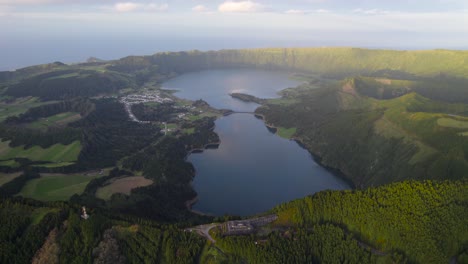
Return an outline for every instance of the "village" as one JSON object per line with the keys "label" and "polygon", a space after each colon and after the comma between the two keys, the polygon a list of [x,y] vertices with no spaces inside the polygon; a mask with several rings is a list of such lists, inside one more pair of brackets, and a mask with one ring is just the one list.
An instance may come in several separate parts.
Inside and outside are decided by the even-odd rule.
{"label": "village", "polygon": [[[118,99],[123,105],[131,121],[139,123],[157,123],[161,128],[161,132],[166,135],[173,132],[178,131],[180,124],[184,122],[189,122],[203,117],[204,116],[216,116],[222,114],[218,111],[213,109],[205,102],[200,100],[193,102],[188,101],[167,95],[164,91],[158,90],[149,90],[145,89],[144,91],[138,93],[134,93],[123,95]],[[170,105],[170,108],[174,110],[172,115],[171,120],[157,121],[141,120],[134,112],[133,106],[141,104],[145,104],[150,105],[151,103],[156,104],[163,104]],[[186,130],[190,132],[192,130]]]}
{"label": "village", "polygon": [[[142,123],[150,123],[150,121],[139,120],[132,111],[132,106],[137,104],[152,103],[171,103],[175,102],[174,99],[169,98],[162,95],[160,91],[148,91],[143,93],[135,94],[129,94],[124,96],[120,98],[120,102],[124,104],[126,112],[128,113],[130,119],[135,122]],[[178,105],[174,105],[173,108],[176,109],[184,109],[192,112],[196,111],[196,107],[192,106],[183,105],[183,106]],[[178,113],[176,118],[183,119],[188,115],[185,113]],[[201,113],[204,112],[200,110],[196,113]]]}

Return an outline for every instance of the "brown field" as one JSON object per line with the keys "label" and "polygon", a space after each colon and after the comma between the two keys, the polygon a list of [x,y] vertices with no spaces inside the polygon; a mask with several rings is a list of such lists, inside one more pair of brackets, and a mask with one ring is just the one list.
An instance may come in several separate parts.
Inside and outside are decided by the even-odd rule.
{"label": "brown field", "polygon": [[153,181],[145,178],[142,176],[135,176],[131,177],[128,177],[112,179],[105,186],[98,189],[95,196],[101,199],[108,200],[115,193],[121,193],[129,195],[131,192],[131,190],[140,187],[148,186],[154,183]]}
{"label": "brown field", "polygon": [[0,186],[1,186],[6,183],[9,182],[22,174],[22,172],[19,172],[15,173],[8,174],[4,173],[0,173]]}

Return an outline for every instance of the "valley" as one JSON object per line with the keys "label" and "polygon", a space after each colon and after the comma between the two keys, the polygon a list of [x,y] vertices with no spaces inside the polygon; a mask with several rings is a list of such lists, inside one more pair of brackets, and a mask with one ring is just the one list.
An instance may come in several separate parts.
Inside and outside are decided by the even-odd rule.
{"label": "valley", "polygon": [[[400,51],[345,48],[306,48],[302,49],[266,49],[176,52],[142,56],[130,56],[117,60],[68,65],[55,63],[0,74],[0,139],[0,204],[2,248],[0,262],[23,263],[49,254],[60,262],[90,263],[100,259],[120,259],[130,263],[308,263],[312,262],[393,263],[445,263],[453,259],[463,264],[467,260],[468,140],[468,79],[467,52],[442,50],[420,51]],[[210,233],[217,246],[196,234],[183,231],[187,228],[260,217],[273,214],[279,217],[250,235],[226,236],[216,228]],[[91,216],[87,221],[79,217],[83,205]],[[205,214],[194,214],[186,203],[196,199],[193,209]]]}

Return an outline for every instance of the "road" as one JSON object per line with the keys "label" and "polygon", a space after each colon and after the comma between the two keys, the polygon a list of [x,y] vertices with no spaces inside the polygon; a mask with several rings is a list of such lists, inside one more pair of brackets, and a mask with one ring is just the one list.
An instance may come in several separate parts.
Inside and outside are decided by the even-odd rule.
{"label": "road", "polygon": [[201,225],[189,228],[183,229],[186,231],[191,232],[195,232],[202,236],[206,238],[213,243],[217,242],[211,237],[211,236],[209,233],[210,230],[220,225],[221,224],[219,224],[211,223],[213,224]]}

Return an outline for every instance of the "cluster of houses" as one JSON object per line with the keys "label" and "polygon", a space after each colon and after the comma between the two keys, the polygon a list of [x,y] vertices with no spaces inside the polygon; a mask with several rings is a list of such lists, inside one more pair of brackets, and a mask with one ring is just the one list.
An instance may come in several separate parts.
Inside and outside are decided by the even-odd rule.
{"label": "cluster of houses", "polygon": [[121,98],[120,102],[124,104],[126,112],[127,112],[131,120],[135,122],[144,123],[148,123],[148,121],[142,121],[140,120],[132,113],[131,106],[137,104],[151,102],[162,103],[166,103],[173,102],[172,98],[162,97],[159,92],[155,91],[151,91],[153,92],[149,92],[138,94],[133,94],[127,95]]}
{"label": "cluster of houses", "polygon": [[130,94],[123,97],[119,100],[124,104],[127,105],[131,105],[150,102],[163,103],[173,102],[174,101],[170,98],[160,96],[162,95],[157,91],[151,91],[153,92],[149,92],[138,94]]}
{"label": "cluster of houses", "polygon": [[[151,102],[158,103],[171,103],[175,101],[173,99],[161,96],[161,93],[158,91],[150,91],[152,92],[147,92],[135,94],[131,94],[124,96],[120,98],[120,102],[124,104],[125,109],[130,119],[135,122],[142,123],[150,123],[150,121],[146,121],[140,120],[133,114],[132,109],[132,105]],[[172,107],[175,109],[184,109],[191,113],[198,114],[204,112],[201,110],[197,110],[197,107],[193,106],[183,106],[174,104]],[[166,134],[174,129],[168,128],[167,123],[163,122],[163,127],[161,131]],[[178,113],[177,116],[178,119],[187,119],[189,113]]]}

